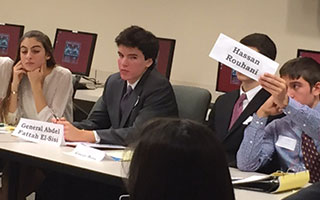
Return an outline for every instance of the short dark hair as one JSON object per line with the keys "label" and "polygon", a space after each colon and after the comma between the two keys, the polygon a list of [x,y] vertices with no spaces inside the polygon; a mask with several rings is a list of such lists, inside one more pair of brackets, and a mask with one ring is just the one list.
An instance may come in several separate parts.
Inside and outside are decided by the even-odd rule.
{"label": "short dark hair", "polygon": [[311,89],[318,81],[319,83],[320,79],[320,64],[313,59],[308,57],[298,57],[300,58],[295,58],[288,61],[282,66],[279,72],[281,77],[287,76],[291,79],[296,80],[294,79],[298,79],[301,77],[306,81],[309,83]]}
{"label": "short dark hair", "polygon": [[233,200],[234,194],[225,155],[222,146],[209,128],[199,123],[188,120],[163,118],[153,120],[145,125],[140,132],[140,138],[135,147],[129,170],[128,189],[130,196],[130,200],[177,200],[210,199]]}
{"label": "short dark hair", "polygon": [[155,64],[159,49],[159,43],[157,38],[150,32],[138,26],[134,25],[129,27],[125,29],[116,37],[115,41],[117,45],[118,46],[123,45],[127,47],[135,47],[139,49],[143,54],[146,60],[150,58],[153,60],[153,64]]}
{"label": "short dark hair", "polygon": [[258,49],[259,53],[263,54],[264,55],[273,60],[275,60],[277,52],[276,46],[274,42],[272,41],[270,37],[265,34],[259,33],[254,33],[244,37],[244,38],[240,40],[240,44],[241,43],[249,47],[254,47]]}
{"label": "short dark hair", "polygon": [[36,30],[32,30],[27,32],[20,38],[18,50],[17,57],[15,61],[14,65],[18,62],[19,62],[21,58],[20,55],[20,46],[22,42],[25,38],[34,38],[43,45],[46,55],[48,55],[50,57],[47,61],[47,63],[46,63],[48,68],[53,68],[56,64],[53,53],[53,49],[52,44],[48,36],[40,31]]}

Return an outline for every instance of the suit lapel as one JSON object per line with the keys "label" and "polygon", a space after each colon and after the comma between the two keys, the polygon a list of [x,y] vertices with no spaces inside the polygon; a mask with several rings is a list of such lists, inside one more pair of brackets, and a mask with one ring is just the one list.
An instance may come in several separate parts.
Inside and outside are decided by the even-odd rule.
{"label": "suit lapel", "polygon": [[[144,83],[153,68],[149,68],[143,75],[138,83],[131,94],[128,100],[129,106],[130,104],[130,109],[129,109],[123,113],[122,114],[120,125],[120,127],[124,127],[130,117],[132,110],[137,106],[140,101],[140,97],[143,89]],[[120,113],[120,103],[121,97],[118,104],[119,110]],[[122,95],[121,96],[122,98]]]}
{"label": "suit lapel", "polygon": [[[122,113],[121,121],[120,123],[120,127],[124,127],[130,115],[130,112],[131,114],[133,108],[135,107],[139,100],[139,96],[135,93],[135,90],[133,90],[133,91],[129,97],[128,102],[130,109],[124,111],[126,112]],[[120,109],[120,104],[119,107]]]}
{"label": "suit lapel", "polygon": [[114,102],[114,109],[115,116],[111,116],[116,118],[115,122],[117,122],[118,126],[121,124],[121,114],[120,105],[121,99],[124,93],[126,86],[126,81],[120,79],[118,80],[119,82],[115,85],[119,85],[118,91],[114,92],[114,98],[113,96]]}

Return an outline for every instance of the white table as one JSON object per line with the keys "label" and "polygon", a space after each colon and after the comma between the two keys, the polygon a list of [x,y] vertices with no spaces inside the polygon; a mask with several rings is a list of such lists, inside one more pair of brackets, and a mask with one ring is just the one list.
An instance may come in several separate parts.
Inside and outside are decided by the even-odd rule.
{"label": "white table", "polygon": [[[8,134],[0,134],[0,157],[12,161],[52,170],[77,176],[118,186],[122,186],[122,180],[126,175],[123,163],[110,160],[104,160],[100,162],[81,160],[65,153],[70,152],[74,149],[73,148],[64,146],[60,147],[46,144],[39,144],[22,141],[19,139]],[[245,190],[235,189],[235,195],[237,200],[279,200],[293,193],[292,191],[278,194],[272,194]],[[258,174],[260,173],[242,172],[234,168],[230,168],[231,177],[243,177],[243,178]]]}
{"label": "white table", "polygon": [[94,89],[90,90],[92,89],[85,89],[77,90],[75,94],[75,97],[73,98],[86,101],[96,102],[98,98],[102,95],[103,91],[104,88],[102,87]]}
{"label": "white table", "polygon": [[[126,177],[126,173],[124,172],[122,163],[111,160],[104,159],[102,162],[81,160],[65,153],[71,152],[73,149],[72,147],[62,146],[63,147],[45,144],[39,144],[23,141],[9,134],[0,134],[0,158],[3,159],[8,160],[19,165],[19,163],[51,170],[92,180],[108,184],[122,187],[123,185],[122,177]],[[16,199],[15,192],[16,194],[16,188],[11,186],[16,186],[17,178],[17,168],[12,169],[13,173],[9,175],[9,194],[9,199]]]}

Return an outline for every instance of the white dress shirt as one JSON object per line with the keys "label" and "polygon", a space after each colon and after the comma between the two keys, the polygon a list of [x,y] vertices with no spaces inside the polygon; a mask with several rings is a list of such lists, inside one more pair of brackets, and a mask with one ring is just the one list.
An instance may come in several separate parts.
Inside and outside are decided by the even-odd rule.
{"label": "white dress shirt", "polygon": [[240,96],[244,93],[245,93],[247,98],[243,101],[243,110],[245,109],[250,102],[255,96],[262,88],[261,85],[259,85],[254,88],[246,92],[243,91],[241,87],[240,90]]}

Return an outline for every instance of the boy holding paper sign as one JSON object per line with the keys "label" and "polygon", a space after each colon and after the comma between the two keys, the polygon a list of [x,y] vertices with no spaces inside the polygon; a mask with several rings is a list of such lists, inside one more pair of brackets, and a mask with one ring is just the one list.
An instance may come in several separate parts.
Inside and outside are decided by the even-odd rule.
{"label": "boy holding paper sign", "polygon": [[[288,170],[297,172],[308,169],[310,172],[310,182],[318,182],[320,179],[320,159],[319,155],[320,145],[319,133],[320,127],[320,106],[319,102],[320,88],[320,65],[311,58],[298,58],[290,60],[284,64],[280,70],[280,77],[273,75],[267,73],[260,77],[259,82],[264,89],[271,93],[271,97],[264,103],[254,115],[251,123],[245,130],[243,140],[237,154],[237,163],[240,170],[249,171],[256,171],[268,163],[271,159],[273,153],[277,153],[281,166],[281,170],[286,171]],[[275,120],[266,126],[267,117],[281,113],[282,111],[286,116],[280,119]]]}
{"label": "boy holding paper sign", "polygon": [[[270,95],[266,90],[262,89],[258,82],[238,72],[237,73],[237,77],[241,82],[241,86],[239,90],[232,91],[218,97],[210,114],[208,125],[217,135],[224,147],[226,152],[229,165],[230,166],[236,167],[236,154],[242,141],[244,129],[246,128],[252,118],[252,114],[256,112],[261,105],[268,99]],[[259,33],[255,33],[247,36],[240,40],[241,43],[251,48],[273,60],[275,60],[277,51],[274,42],[267,35]],[[233,111],[240,96],[244,94],[246,95],[246,99],[243,100],[241,114],[237,116],[233,115]],[[274,117],[270,117],[267,121],[271,121]]]}

